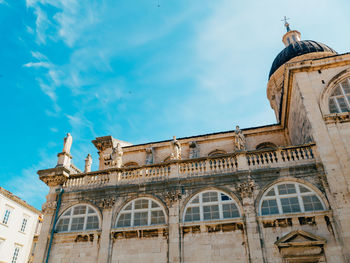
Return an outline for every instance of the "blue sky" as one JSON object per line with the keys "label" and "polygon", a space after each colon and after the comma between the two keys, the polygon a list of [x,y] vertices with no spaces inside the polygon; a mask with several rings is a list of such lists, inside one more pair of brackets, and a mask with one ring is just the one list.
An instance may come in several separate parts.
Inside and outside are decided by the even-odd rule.
{"label": "blue sky", "polygon": [[237,123],[243,128],[274,123],[275,119],[266,97],[267,78],[273,59],[284,48],[281,39],[285,31],[281,20],[284,15],[290,17],[291,28],[299,30],[303,39],[317,40],[330,46],[340,53],[349,52],[350,4],[349,0],[298,0],[290,1],[264,0],[241,1],[227,0],[158,0],[141,0],[60,0],[0,0],[0,77],[1,91],[0,102],[2,149],[0,153],[0,185],[18,195],[37,208],[44,202],[48,189],[38,178],[36,170],[54,167],[57,161],[56,154],[62,150],[64,136],[69,131],[73,137],[73,162],[82,169],[85,157],[89,152],[94,159],[93,169],[97,169],[97,151],[91,142],[95,137],[107,135],[136,144],[151,141],[170,139],[174,135],[181,137],[234,129]]}

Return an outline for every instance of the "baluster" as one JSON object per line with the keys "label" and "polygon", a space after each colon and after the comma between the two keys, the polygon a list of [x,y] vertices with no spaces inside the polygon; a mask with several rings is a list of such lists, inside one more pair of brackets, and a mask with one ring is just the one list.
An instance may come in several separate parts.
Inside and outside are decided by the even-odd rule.
{"label": "baluster", "polygon": [[250,155],[246,155],[246,157],[248,165],[249,167],[251,164],[251,160]]}

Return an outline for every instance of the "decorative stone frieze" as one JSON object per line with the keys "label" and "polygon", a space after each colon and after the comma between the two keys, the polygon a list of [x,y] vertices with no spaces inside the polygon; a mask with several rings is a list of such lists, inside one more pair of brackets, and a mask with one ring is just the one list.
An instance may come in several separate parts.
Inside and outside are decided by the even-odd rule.
{"label": "decorative stone frieze", "polygon": [[349,112],[346,112],[342,113],[337,113],[325,115],[323,117],[326,124],[338,123],[349,122],[350,120],[350,114]]}

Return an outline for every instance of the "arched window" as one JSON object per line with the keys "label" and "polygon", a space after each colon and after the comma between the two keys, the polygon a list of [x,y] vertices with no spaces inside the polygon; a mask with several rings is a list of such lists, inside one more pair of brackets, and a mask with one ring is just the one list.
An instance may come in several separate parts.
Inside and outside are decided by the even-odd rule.
{"label": "arched window", "polygon": [[213,151],[208,154],[209,157],[219,156],[222,155],[227,154],[227,152],[223,150],[222,150],[217,149]]}
{"label": "arched window", "polygon": [[265,192],[260,203],[260,214],[263,215],[284,214],[289,213],[300,213],[304,212],[321,211],[326,209],[320,198],[313,190],[306,186],[295,182],[283,182],[272,186]]}
{"label": "arched window", "polygon": [[126,168],[133,167],[138,167],[139,166],[138,163],[134,162],[129,162],[125,164],[122,166]]}
{"label": "arched window", "polygon": [[329,107],[330,113],[337,113],[346,112],[350,111],[350,79],[348,78],[347,78],[336,86],[333,91],[330,97],[329,98]]}
{"label": "arched window", "polygon": [[263,142],[256,146],[256,150],[263,150],[274,149],[278,147],[274,144],[275,143],[268,142]]}
{"label": "arched window", "polygon": [[70,208],[61,215],[57,223],[56,228],[56,232],[60,232],[81,231],[99,229],[99,219],[98,215],[96,211],[92,206],[83,204],[85,205],[76,205]]}
{"label": "arched window", "polygon": [[222,192],[210,190],[202,192],[194,196],[188,203],[185,209],[184,218],[184,222],[202,221],[213,220],[218,220],[236,218],[241,217],[235,201],[230,197],[226,194]]}
{"label": "arched window", "polygon": [[145,226],[165,224],[165,216],[163,208],[155,201],[149,198],[140,198],[132,201],[127,204],[121,211],[118,216],[116,223],[116,227],[126,227],[141,226]]}

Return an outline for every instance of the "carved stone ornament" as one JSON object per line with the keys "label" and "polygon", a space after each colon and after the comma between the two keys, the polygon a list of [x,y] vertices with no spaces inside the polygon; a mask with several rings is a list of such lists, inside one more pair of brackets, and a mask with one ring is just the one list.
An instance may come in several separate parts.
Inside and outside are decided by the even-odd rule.
{"label": "carved stone ornament", "polygon": [[154,151],[155,151],[153,147],[149,147],[151,148],[147,148],[145,149],[146,153],[146,164],[153,164],[154,162]]}
{"label": "carved stone ornament", "polygon": [[253,196],[253,192],[255,187],[255,184],[253,180],[249,179],[248,180],[248,181],[241,183],[237,188],[237,190],[240,194],[242,198],[242,199],[247,198],[251,198]]}
{"label": "carved stone ornament", "polygon": [[197,158],[201,157],[199,155],[199,146],[197,142],[196,141],[192,141],[192,143],[191,141],[189,145],[190,151],[190,158]]}
{"label": "carved stone ornament", "polygon": [[54,212],[57,206],[57,202],[56,201],[53,201],[49,202],[45,202],[42,206],[42,211],[43,213],[47,213]]}
{"label": "carved stone ornament", "polygon": [[87,172],[91,172],[92,158],[90,154],[88,154],[85,160],[85,167],[84,172],[87,173]]}
{"label": "carved stone ornament", "polygon": [[180,160],[181,158],[181,146],[180,142],[176,139],[176,136],[173,136],[173,140],[171,142],[171,152],[170,159],[173,160]]}
{"label": "carved stone ornament", "polygon": [[100,152],[101,152],[109,148],[113,148],[114,147],[113,142],[112,136],[105,136],[101,137],[98,137],[94,140],[92,142],[99,151]]}
{"label": "carved stone ornament", "polygon": [[111,209],[114,205],[116,201],[117,200],[113,197],[109,198],[105,198],[101,200],[98,204],[99,207],[103,209]]}
{"label": "carved stone ornament", "polygon": [[63,185],[68,179],[70,174],[70,170],[66,167],[62,166],[58,167],[52,168],[51,169],[41,170],[38,171],[39,179],[41,180],[50,187],[61,185]]}
{"label": "carved stone ornament", "polygon": [[165,191],[163,194],[163,199],[167,205],[168,207],[173,205],[173,203],[177,202],[177,201],[182,199],[182,195],[180,191],[178,190],[176,190],[172,189],[174,190]]}
{"label": "carved stone ornament", "polygon": [[123,151],[120,143],[118,143],[113,149],[111,155],[111,164],[113,167],[120,168],[122,167],[122,161]]}
{"label": "carved stone ornament", "polygon": [[241,151],[239,150],[245,150],[246,148],[246,141],[245,137],[242,132],[238,125],[237,125],[233,135],[234,137],[234,144],[235,150]]}
{"label": "carved stone ornament", "polygon": [[350,114],[349,112],[345,112],[343,113],[339,113],[331,114],[323,116],[324,120],[326,124],[336,123],[349,122],[350,120]]}
{"label": "carved stone ornament", "polygon": [[70,150],[72,145],[73,139],[70,133],[67,133],[67,135],[64,139],[64,146],[62,151],[63,153],[67,153],[70,154]]}

